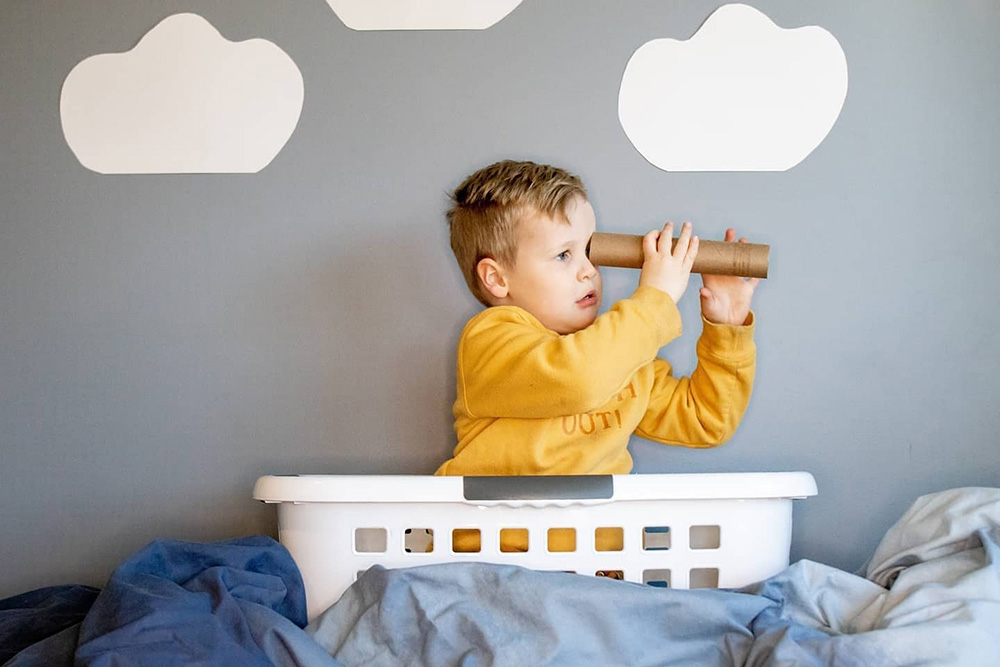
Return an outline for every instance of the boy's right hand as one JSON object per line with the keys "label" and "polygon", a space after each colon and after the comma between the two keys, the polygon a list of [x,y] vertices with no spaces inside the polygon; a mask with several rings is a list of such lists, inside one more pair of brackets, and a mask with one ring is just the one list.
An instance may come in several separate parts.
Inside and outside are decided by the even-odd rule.
{"label": "boy's right hand", "polygon": [[673,234],[673,222],[667,222],[662,231],[652,230],[643,237],[644,259],[638,286],[650,285],[665,292],[677,303],[687,288],[694,260],[698,252],[699,240],[697,236],[692,236],[692,225],[688,222],[683,224],[681,233],[675,247],[671,250]]}

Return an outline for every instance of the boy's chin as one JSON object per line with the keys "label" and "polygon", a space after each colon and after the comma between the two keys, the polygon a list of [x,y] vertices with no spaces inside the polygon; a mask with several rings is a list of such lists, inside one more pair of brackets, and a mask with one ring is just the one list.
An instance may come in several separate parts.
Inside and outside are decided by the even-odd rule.
{"label": "boy's chin", "polygon": [[575,333],[589,327],[596,319],[596,315],[594,316],[576,320],[572,322],[568,322],[556,332],[564,335]]}

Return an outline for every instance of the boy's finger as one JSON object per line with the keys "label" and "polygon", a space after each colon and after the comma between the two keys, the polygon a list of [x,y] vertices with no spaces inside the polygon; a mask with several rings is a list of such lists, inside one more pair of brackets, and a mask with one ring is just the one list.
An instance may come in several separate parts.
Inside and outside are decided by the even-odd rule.
{"label": "boy's finger", "polygon": [[660,236],[657,246],[660,252],[664,252],[670,254],[673,235],[673,222],[667,222],[664,226],[662,234]]}
{"label": "boy's finger", "polygon": [[690,271],[698,253],[699,245],[699,237],[695,236],[692,237],[686,253],[683,259],[683,267],[686,271]]}
{"label": "boy's finger", "polygon": [[661,236],[661,232],[658,230],[650,230],[643,238],[643,243],[644,259],[652,257],[656,254],[657,246],[657,239]]}
{"label": "boy's finger", "polygon": [[736,237],[736,233],[734,228],[727,228],[724,238],[724,242],[730,242],[734,241]]}
{"label": "boy's finger", "polygon": [[682,229],[676,246],[674,250],[673,257],[683,259],[688,251],[691,235],[692,226],[688,221],[682,225]]}

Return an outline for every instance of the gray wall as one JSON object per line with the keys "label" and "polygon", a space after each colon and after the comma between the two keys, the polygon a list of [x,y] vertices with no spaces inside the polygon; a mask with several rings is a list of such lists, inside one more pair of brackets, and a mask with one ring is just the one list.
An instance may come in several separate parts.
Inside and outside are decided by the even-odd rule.
{"label": "gray wall", "polygon": [[[917,495],[956,486],[1000,485],[998,319],[1000,100],[1000,6],[994,0],[878,2],[771,0],[754,3],[781,26],[822,25],[838,38],[849,60],[850,88],[843,112],[829,136],[802,164],[785,173],[667,173],[650,166],[631,146],[617,121],[617,92],[625,63],[638,46],[656,37],[688,38],[720,2],[528,0],[493,29],[481,32],[357,33],[345,28],[322,0],[161,2],[8,0],[0,5],[0,310],[0,595],[61,582],[101,584],[116,563],[154,537],[214,540],[275,529],[273,511],[249,499],[255,477],[271,473],[430,473],[452,450],[453,351],[461,325],[477,308],[453,263],[442,217],[448,190],[473,169],[505,156],[556,162],[585,177],[603,230],[640,233],[669,218],[693,220],[702,237],[720,237],[728,224],[772,247],[771,277],[757,293],[759,375],[742,430],[723,448],[703,452],[633,442],[638,472],[811,470],[821,495],[797,504],[793,555],[854,569],[871,553],[879,537]],[[258,175],[100,176],[80,166],[63,140],[57,109],[62,82],[75,63],[95,53],[129,50],[157,21],[176,11],[200,12],[230,39],[266,37],[286,50],[304,73],[306,98],[299,126],[276,160]],[[689,330],[663,353],[683,372],[691,371],[699,319],[695,279],[681,306]],[[637,273],[607,269],[607,305],[631,293]]]}

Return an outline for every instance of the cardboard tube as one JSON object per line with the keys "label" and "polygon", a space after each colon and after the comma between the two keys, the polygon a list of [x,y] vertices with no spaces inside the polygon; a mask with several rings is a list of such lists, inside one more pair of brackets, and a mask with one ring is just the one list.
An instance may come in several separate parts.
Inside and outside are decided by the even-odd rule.
{"label": "cardboard tube", "polygon": [[[700,240],[699,249],[692,268],[692,272],[704,274],[727,275],[746,277],[767,278],[769,257],[769,245],[760,244]],[[642,236],[604,233],[594,233],[588,248],[588,256],[594,265],[627,268],[641,268],[643,263]],[[675,237],[672,241],[672,248],[677,244]]]}

